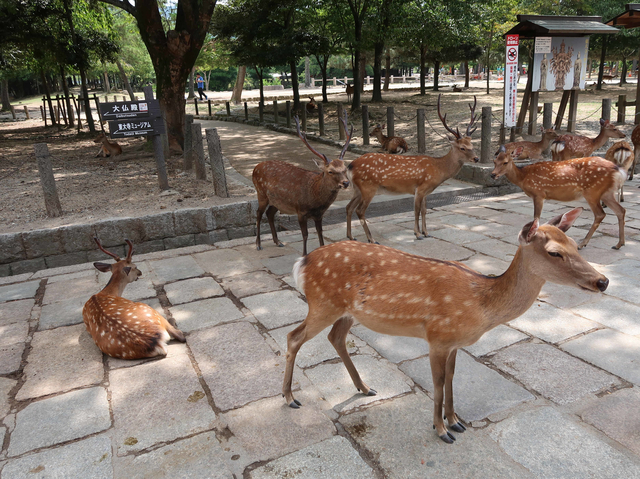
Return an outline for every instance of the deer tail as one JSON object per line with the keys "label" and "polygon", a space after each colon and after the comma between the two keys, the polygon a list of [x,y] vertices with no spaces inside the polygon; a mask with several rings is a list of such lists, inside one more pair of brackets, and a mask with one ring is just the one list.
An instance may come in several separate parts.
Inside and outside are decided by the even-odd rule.
{"label": "deer tail", "polygon": [[293,268],[292,273],[297,289],[303,293],[304,293],[304,268],[306,265],[306,257],[300,257],[296,262]]}

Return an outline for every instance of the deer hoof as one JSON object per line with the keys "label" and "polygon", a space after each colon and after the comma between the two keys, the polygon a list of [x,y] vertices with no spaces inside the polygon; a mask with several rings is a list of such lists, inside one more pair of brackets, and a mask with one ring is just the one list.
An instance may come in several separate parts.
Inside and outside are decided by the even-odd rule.
{"label": "deer hoof", "polygon": [[366,395],[367,396],[375,396],[377,395],[377,391],[373,389],[370,389]]}
{"label": "deer hoof", "polygon": [[302,404],[297,400],[295,398],[289,405],[290,407],[295,409],[299,409]]}
{"label": "deer hoof", "polygon": [[284,243],[280,242],[278,242],[277,245],[279,247],[284,247],[285,245]]}
{"label": "deer hoof", "polygon": [[258,245],[257,247],[256,245],[256,250],[259,251],[261,251],[263,248],[262,247]]}
{"label": "deer hoof", "polygon": [[466,429],[466,428],[462,423],[458,422],[454,424],[449,426],[449,428],[456,432],[461,433],[462,433],[467,430]]}
{"label": "deer hoof", "polygon": [[619,250],[623,245],[624,247],[624,242],[623,244],[619,244],[612,247],[612,249],[617,250]]}
{"label": "deer hoof", "polygon": [[453,444],[453,442],[457,439],[451,433],[447,431],[445,434],[439,435],[440,439],[446,443],[449,444]]}

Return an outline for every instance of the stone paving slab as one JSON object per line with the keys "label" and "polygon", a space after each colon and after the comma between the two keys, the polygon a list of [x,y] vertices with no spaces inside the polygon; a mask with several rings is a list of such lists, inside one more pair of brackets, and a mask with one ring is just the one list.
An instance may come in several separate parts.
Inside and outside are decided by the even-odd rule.
{"label": "stone paving slab", "polygon": [[197,278],[184,280],[169,284],[164,287],[167,297],[171,304],[175,305],[212,297],[224,295],[224,291],[220,285],[211,277],[204,277],[202,278]]}
{"label": "stone paving slab", "polygon": [[178,329],[185,333],[202,329],[228,322],[244,318],[244,315],[229,298],[213,298],[200,301],[197,301],[169,308],[173,318],[175,319]]}
{"label": "stone paving slab", "polygon": [[[589,292],[570,286],[558,285],[553,283],[547,282],[543,287],[538,297],[539,300],[552,305],[558,308],[573,308],[592,301],[595,299],[602,299],[602,297],[596,293]],[[602,268],[596,267],[598,271],[606,275]]]}
{"label": "stone paving slab", "polygon": [[27,339],[28,334],[29,330],[29,326],[28,322],[24,321],[22,322],[9,324],[7,325],[0,325],[0,346],[5,346],[17,343],[24,343]]}
{"label": "stone paving slab", "polygon": [[432,429],[433,417],[433,402],[422,393],[415,393],[391,400],[372,408],[346,415],[340,418],[340,422],[359,445],[375,458],[385,476],[391,479],[420,479],[430,477],[496,478],[526,479],[535,477],[510,458],[482,431],[477,431],[470,428],[463,434],[453,433],[457,439],[455,445],[447,445],[440,440]]}
{"label": "stone paving slab", "polygon": [[31,281],[29,282],[20,283],[4,286],[0,286],[0,302],[10,301],[34,297],[40,285],[40,281]]}
{"label": "stone paving slab", "polygon": [[529,336],[504,325],[500,325],[486,333],[475,343],[469,347],[465,347],[464,350],[476,357],[481,357],[518,342],[529,339]]}
{"label": "stone paving slab", "polygon": [[474,252],[464,247],[456,245],[434,238],[428,238],[421,240],[415,240],[414,236],[414,242],[406,246],[405,251],[422,256],[436,259],[454,261],[462,261],[467,259],[474,255]]}
{"label": "stone paving slab", "polygon": [[195,371],[187,354],[185,345],[181,345],[185,354],[178,354],[170,360],[163,359],[128,368],[111,371],[110,378],[111,405],[113,412],[114,427],[113,436],[118,457],[143,450],[161,442],[171,441],[211,429],[216,418],[215,414],[209,405]]}
{"label": "stone paving slab", "polygon": [[501,260],[510,264],[517,250],[517,246],[495,239],[489,239],[477,242],[472,245],[473,249],[474,250]]}
{"label": "stone paving slab", "polygon": [[93,388],[78,390],[32,403],[18,413],[16,419],[16,426],[11,436],[8,452],[9,456],[15,456],[38,448],[50,446],[82,437],[105,430],[111,426],[111,421],[106,391],[101,386]]}
{"label": "stone paving slab", "polygon": [[558,404],[568,404],[594,394],[604,389],[621,385],[620,380],[613,376],[591,366],[547,344],[523,343],[504,349],[491,358],[492,363],[506,373],[513,376],[528,388],[536,391],[542,395]]}
{"label": "stone paving slab", "polygon": [[[506,379],[497,372],[478,362],[464,352],[459,351],[457,355],[455,373],[453,381],[455,413],[466,422],[483,419],[490,415],[513,407],[521,403],[535,399],[533,395],[518,385]],[[403,364],[399,368],[432,395],[434,390],[429,358],[420,358]]]}
{"label": "stone paving slab", "polygon": [[214,433],[207,432],[161,447],[150,452],[138,455],[128,455],[124,457],[115,457],[113,478],[118,479],[168,478],[177,479],[203,478],[214,479],[230,479],[234,477],[228,467],[219,442]]}
{"label": "stone paving slab", "polygon": [[76,298],[83,298],[87,300],[93,295],[101,290],[95,275],[81,277],[65,281],[59,281],[52,284],[47,284],[42,305],[50,304],[62,301],[67,301]]}
{"label": "stone paving slab", "polygon": [[237,298],[279,290],[282,286],[282,283],[272,275],[264,271],[256,271],[256,272],[235,276],[223,280],[222,284],[224,288],[230,290]]}
{"label": "stone paving slab", "polygon": [[620,301],[610,297],[604,296],[595,301],[572,308],[571,312],[578,314],[613,329],[632,336],[636,335],[640,335],[640,307]]}
{"label": "stone paving slab", "polygon": [[25,348],[25,343],[14,343],[9,345],[0,346],[0,374],[6,375],[11,374],[20,369],[23,352]]}
{"label": "stone paving slab", "polygon": [[189,345],[198,364],[203,377],[211,391],[215,405],[223,411],[236,408],[264,397],[275,396],[281,393],[283,375],[285,364],[285,358],[276,356],[253,325],[247,322],[237,322],[196,332],[189,337]]}
{"label": "stone paving slab", "polygon": [[76,478],[109,479],[113,478],[111,440],[105,435],[100,435],[60,447],[46,450],[9,461],[2,470],[3,477],[15,479],[50,478]]}
{"label": "stone paving slab", "polygon": [[586,477],[617,478],[621,477],[636,478],[640,477],[640,462],[613,448],[590,430],[550,407],[543,407],[523,412],[511,417],[489,428],[490,435],[509,456],[524,466],[537,477],[556,477],[582,479]]}
{"label": "stone paving slab", "polygon": [[351,332],[364,341],[372,347],[385,358],[392,362],[396,363],[426,355],[429,351],[429,346],[425,339],[420,338],[393,336],[377,333],[361,325],[357,325],[352,328]]}
{"label": "stone paving slab", "polygon": [[467,230],[464,230],[456,228],[444,228],[442,229],[436,230],[429,234],[433,237],[457,244],[475,243],[476,242],[485,240],[488,238],[481,234]]}
{"label": "stone paving slab", "polygon": [[32,350],[28,357],[23,376],[26,380],[16,395],[16,399],[20,401],[86,386],[100,384],[104,378],[104,371],[102,359],[102,354],[87,331],[85,324],[65,327],[35,333],[31,345]]}
{"label": "stone paving slab", "polygon": [[157,295],[153,282],[147,279],[143,280],[139,279],[133,283],[129,284],[124,291],[122,296],[127,299],[133,301],[138,302],[144,299],[152,298]]}
{"label": "stone paving slab", "polygon": [[504,273],[508,268],[510,263],[498,259],[490,256],[479,253],[461,262],[477,272],[486,275],[493,275],[498,276]]}
{"label": "stone paving slab", "polygon": [[10,391],[14,388],[18,381],[12,379],[0,377],[0,417],[4,417],[9,413],[10,409],[9,395]]}
{"label": "stone paving slab", "polygon": [[640,338],[632,337],[613,330],[603,329],[572,340],[562,345],[561,348],[569,353],[640,386]]}
{"label": "stone paving slab", "polygon": [[85,303],[89,300],[89,297],[78,297],[67,301],[63,301],[43,306],[40,316],[38,331],[83,323],[82,311]]}
{"label": "stone paving slab", "polygon": [[107,360],[107,363],[110,370],[133,367],[140,364],[158,361],[165,359],[169,360],[179,355],[185,355],[185,348],[183,344],[175,340],[171,340],[167,345],[167,354],[164,358],[160,357],[149,358],[133,360],[127,359],[120,359],[104,355]]}
{"label": "stone paving slab", "polygon": [[377,477],[373,470],[368,466],[351,445],[348,440],[340,436],[335,437],[307,447],[273,461],[252,471],[248,476],[252,479],[279,479],[284,478],[307,479],[315,479],[319,477],[326,479],[342,479],[346,478],[373,479]]}
{"label": "stone paving slab", "polygon": [[278,291],[242,298],[242,302],[265,328],[272,329],[299,322],[305,319],[308,313],[308,305],[293,291]]}
{"label": "stone paving slab", "polygon": [[192,255],[198,265],[205,271],[221,278],[243,274],[263,269],[263,266],[260,260],[245,259],[241,253],[232,249],[220,249]]}
{"label": "stone paving slab", "polygon": [[293,254],[271,258],[266,259],[262,260],[262,264],[273,274],[277,275],[281,275],[290,274],[296,261],[301,257],[301,252],[299,253]]}
{"label": "stone paving slab", "polygon": [[637,387],[617,391],[601,398],[594,404],[582,410],[579,414],[582,420],[592,425],[640,456],[640,413],[640,391]]}
{"label": "stone paving slab", "polygon": [[606,295],[615,297],[640,306],[640,285],[638,285],[637,278],[630,280],[611,281],[610,285],[605,292]]}
{"label": "stone paving slab", "polygon": [[25,300],[12,301],[4,303],[0,303],[0,326],[23,321],[28,321],[30,317],[32,308],[36,302],[32,299],[23,299]]}
{"label": "stone paving slab", "polygon": [[188,278],[199,276],[206,273],[197,263],[193,257],[189,256],[179,256],[181,257],[171,258],[161,260],[149,261],[150,265],[153,269],[156,276],[154,280],[155,284],[165,283]]}

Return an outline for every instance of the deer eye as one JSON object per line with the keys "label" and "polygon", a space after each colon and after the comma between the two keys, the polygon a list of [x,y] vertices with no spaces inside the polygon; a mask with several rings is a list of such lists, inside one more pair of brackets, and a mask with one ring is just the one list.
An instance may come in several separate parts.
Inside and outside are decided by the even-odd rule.
{"label": "deer eye", "polygon": [[562,258],[562,255],[560,253],[554,252],[548,252],[549,255],[553,257],[557,257]]}
{"label": "deer eye", "polygon": [[507,165],[508,163],[509,162],[504,162],[503,165]]}
{"label": "deer eye", "polygon": [[466,151],[467,150],[463,147],[460,147],[461,152],[462,151]]}

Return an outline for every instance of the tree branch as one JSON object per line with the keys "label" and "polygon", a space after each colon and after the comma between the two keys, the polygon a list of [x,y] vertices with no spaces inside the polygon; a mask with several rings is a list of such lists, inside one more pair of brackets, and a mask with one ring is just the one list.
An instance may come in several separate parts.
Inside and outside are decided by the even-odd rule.
{"label": "tree branch", "polygon": [[131,4],[129,0],[101,0],[102,2],[122,9],[129,13],[135,17],[137,14],[136,7]]}

